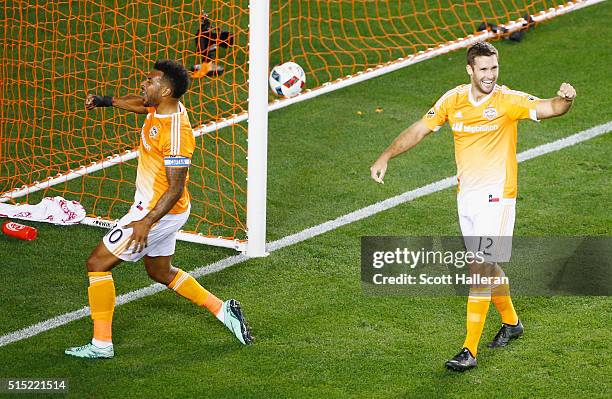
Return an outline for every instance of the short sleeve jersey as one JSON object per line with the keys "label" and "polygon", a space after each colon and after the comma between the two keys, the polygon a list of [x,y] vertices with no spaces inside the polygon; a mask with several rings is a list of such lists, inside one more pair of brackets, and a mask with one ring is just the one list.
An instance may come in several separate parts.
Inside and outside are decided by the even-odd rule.
{"label": "short sleeve jersey", "polygon": [[536,107],[540,99],[523,92],[511,90],[505,86],[496,85],[491,93],[477,102],[472,98],[470,85],[460,85],[444,94],[427,113],[422,120],[432,131],[438,131],[447,120],[453,132],[455,147],[455,155],[459,185],[458,192],[475,191],[483,191],[506,198],[517,198],[517,171],[518,167],[516,154],[517,134],[517,125],[519,120],[529,118],[537,122]]}
{"label": "short sleeve jersey", "polygon": [[[140,208],[151,210],[157,203],[160,198],[169,187],[166,172],[166,167],[188,167],[195,148],[195,139],[186,109],[180,102],[178,112],[165,115],[157,113],[155,108],[146,108],[149,112],[142,128],[136,182],[135,205]],[[186,186],[189,180],[187,176],[184,190],[179,200],[169,212],[171,214],[183,213],[189,209],[190,196]]]}

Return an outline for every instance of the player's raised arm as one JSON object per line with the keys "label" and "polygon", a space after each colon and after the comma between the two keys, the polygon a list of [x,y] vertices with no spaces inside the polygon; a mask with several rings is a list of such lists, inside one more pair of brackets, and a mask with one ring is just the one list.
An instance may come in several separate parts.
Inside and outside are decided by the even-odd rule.
{"label": "player's raised arm", "polygon": [[563,115],[569,111],[576,96],[576,91],[572,85],[568,83],[562,83],[557,93],[557,96],[553,98],[540,101],[536,107],[536,111],[538,119],[546,119]]}
{"label": "player's raised arm", "polygon": [[111,107],[111,106],[140,114],[147,114],[148,112],[144,104],[144,99],[142,96],[134,95],[128,95],[120,97],[103,96],[88,94],[85,101],[85,106],[87,110],[90,110],[97,107]]}
{"label": "player's raised arm", "polygon": [[433,131],[421,120],[419,120],[403,131],[379,157],[370,169],[372,179],[379,183],[384,183],[383,179],[385,175],[388,161],[398,155],[407,151],[416,145],[426,136]]}

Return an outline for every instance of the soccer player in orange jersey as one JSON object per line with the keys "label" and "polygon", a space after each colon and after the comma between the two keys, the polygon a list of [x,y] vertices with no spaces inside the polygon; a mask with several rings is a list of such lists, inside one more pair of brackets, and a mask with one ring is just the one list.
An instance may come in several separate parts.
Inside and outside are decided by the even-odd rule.
{"label": "soccer player in orange jersey", "polygon": [[252,338],[238,301],[231,299],[224,302],[203,288],[192,276],[171,264],[176,242],[176,233],[186,221],[190,212],[190,195],[187,189],[188,173],[191,157],[195,149],[195,140],[186,109],[179,99],[188,90],[189,74],[181,64],[168,60],[159,60],[141,85],[142,95],[130,95],[119,97],[88,95],[85,102],[86,109],[112,106],[146,116],[141,132],[134,204],[129,211],[95,248],[86,262],[89,279],[88,297],[94,326],[93,340],[84,346],[69,348],[64,352],[68,355],[83,358],[112,358],[114,354],[111,328],[115,302],[115,290],[111,270],[123,261],[135,262],[143,258],[146,271],[152,279],[173,289],[176,293],[209,310],[235,335],[242,344],[251,344]]}
{"label": "soccer player in orange jersey", "polygon": [[[516,150],[518,121],[522,119],[537,121],[562,115],[569,111],[576,96],[576,90],[568,83],[562,83],[555,98],[539,99],[531,95],[496,84],[499,72],[498,53],[494,46],[486,42],[479,42],[468,49],[466,70],[470,78],[470,84],[460,85],[444,94],[424,116],[401,133],[379,157],[371,167],[371,178],[382,184],[390,159],[411,149],[430,133],[439,130],[447,121],[453,132],[458,182],[458,192],[457,197],[459,222],[468,250],[472,250],[470,238],[491,240],[486,242],[501,242],[498,255],[504,252],[509,258],[509,245],[513,232],[517,191],[517,163]],[[471,285],[467,306],[467,335],[461,351],[445,365],[450,369],[462,371],[476,366],[477,349],[491,300],[502,316],[502,326],[488,347],[505,347],[510,340],[523,334],[523,327],[515,311],[510,297],[508,283],[495,286]],[[485,269],[490,277],[504,277],[503,271],[496,262],[470,264],[470,272],[474,274]]]}

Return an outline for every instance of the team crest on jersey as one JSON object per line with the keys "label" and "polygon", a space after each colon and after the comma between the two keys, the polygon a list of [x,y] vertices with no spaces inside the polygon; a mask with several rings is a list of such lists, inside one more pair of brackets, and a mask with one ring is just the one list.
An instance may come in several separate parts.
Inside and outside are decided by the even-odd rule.
{"label": "team crest on jersey", "polygon": [[153,138],[157,136],[158,132],[158,128],[156,126],[152,126],[149,132],[149,137]]}
{"label": "team crest on jersey", "polygon": [[434,117],[435,116],[435,112],[434,108],[432,108],[427,112],[426,117],[428,119],[430,119]]}
{"label": "team crest on jersey", "polygon": [[492,107],[487,107],[483,112],[483,118],[485,118],[490,121],[494,119],[498,116],[496,109]]}

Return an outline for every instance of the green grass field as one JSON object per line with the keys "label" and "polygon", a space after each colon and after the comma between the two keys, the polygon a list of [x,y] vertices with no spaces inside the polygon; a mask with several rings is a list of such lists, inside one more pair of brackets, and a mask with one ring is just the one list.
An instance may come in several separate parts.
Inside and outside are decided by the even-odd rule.
{"label": "green grass field", "polygon": [[[611,397],[611,301],[609,297],[514,297],[514,302],[527,334],[506,349],[491,351],[482,345],[497,331],[500,319],[492,305],[478,357],[479,367],[463,374],[449,373],[442,364],[460,348],[465,334],[465,297],[372,297],[363,295],[360,282],[360,237],[374,235],[459,235],[454,190],[448,189],[407,203],[393,209],[200,279],[203,285],[222,298],[238,297],[258,339],[252,347],[241,347],[215,318],[171,292],[163,292],[116,308],[114,326],[115,359],[108,361],[83,361],[64,357],[65,347],[84,344],[91,337],[91,321],[86,318],[0,348],[0,377],[68,377],[70,398],[176,397],[247,398],[494,398]],[[392,161],[383,186],[369,179],[369,165],[402,129],[421,116],[438,96],[466,79],[463,50],[270,114],[268,202],[268,241],[273,241],[395,195],[454,174],[452,136],[448,127],[429,137],[409,154]],[[523,122],[519,128],[519,152],[610,121],[612,111],[609,66],[612,62],[607,31],[612,14],[609,1],[539,25],[522,43],[495,42],[500,52],[500,83],[543,97],[552,97],[562,81],[571,82],[579,92],[573,110],[564,117],[539,123]],[[608,134],[521,164],[515,236],[610,236],[612,229],[610,174],[612,170],[612,136]],[[0,236],[0,255],[3,274],[0,336],[87,305],[87,283],[84,261],[105,231],[82,226],[66,228],[36,223],[40,237],[31,243]],[[232,251],[178,242],[174,264],[188,271],[236,254]],[[141,262],[119,266],[113,273],[118,296],[150,284]]]}

